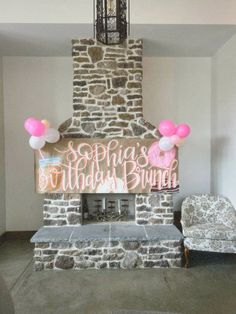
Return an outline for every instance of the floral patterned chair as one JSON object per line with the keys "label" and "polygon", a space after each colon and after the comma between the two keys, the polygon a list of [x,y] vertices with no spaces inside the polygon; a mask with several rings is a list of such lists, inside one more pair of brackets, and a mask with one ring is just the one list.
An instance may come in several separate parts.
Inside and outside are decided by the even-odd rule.
{"label": "floral patterned chair", "polygon": [[216,196],[205,194],[201,195],[193,195],[186,198],[185,199],[182,204],[182,216],[181,221],[183,229],[185,253],[185,258],[186,262],[185,267],[188,267],[189,263],[189,250],[209,251],[213,252],[232,253],[236,253],[236,210],[228,199],[220,196]]}

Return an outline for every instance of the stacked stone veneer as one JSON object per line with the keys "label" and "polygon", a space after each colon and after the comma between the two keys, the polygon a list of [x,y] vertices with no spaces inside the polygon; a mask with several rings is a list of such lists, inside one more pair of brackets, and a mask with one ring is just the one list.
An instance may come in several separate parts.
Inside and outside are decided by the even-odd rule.
{"label": "stacked stone veneer", "polygon": [[58,193],[54,194],[46,194],[45,196],[43,208],[44,226],[54,226],[73,225],[77,225],[82,223],[82,215],[81,198],[81,194],[69,194]]}
{"label": "stacked stone veneer", "polygon": [[[156,128],[143,119],[142,92],[142,80],[143,76],[142,61],[142,40],[129,39],[125,44],[116,46],[105,46],[92,39],[82,39],[78,40],[73,40],[73,48],[72,52],[73,56],[74,73],[73,82],[73,116],[61,125],[59,129],[63,137],[80,138],[112,138],[116,137],[129,138],[137,137],[142,138],[159,138],[159,134],[156,133]],[[81,195],[77,194],[49,194],[45,196],[44,205],[44,225],[49,226],[73,225],[82,224]],[[172,196],[164,193],[159,195],[155,194],[137,194],[135,203],[136,209],[136,220],[137,224],[172,224],[173,220],[172,205]]]}
{"label": "stacked stone veneer", "polygon": [[[82,223],[81,196],[80,194],[47,194],[44,200],[44,225],[49,226],[77,225]],[[136,194],[135,199],[135,205],[136,209],[135,214],[136,223],[140,225],[149,224],[173,224],[173,206],[172,195],[168,194],[158,194],[154,193],[152,194]]]}
{"label": "stacked stone veneer", "polygon": [[93,240],[94,241],[78,241],[74,243],[65,242],[47,243],[36,243],[34,252],[35,270],[58,269],[94,269],[110,268],[114,269],[119,268],[129,269],[136,268],[148,268],[171,267],[181,267],[182,247],[182,241],[169,240],[163,241],[156,241],[158,240],[149,241],[145,240],[141,241],[131,241],[127,240],[123,241],[108,241],[110,242]]}
{"label": "stacked stone veneer", "polygon": [[154,193],[152,194],[136,194],[135,205],[136,203],[136,223],[140,225],[149,224],[173,224],[173,204],[172,195],[165,193],[160,194]]}
{"label": "stacked stone veneer", "polygon": [[142,64],[142,40],[136,40],[130,39],[126,44],[118,46],[105,46],[98,43],[91,39],[82,39],[80,40],[73,40],[73,62],[74,66],[73,89],[73,106],[74,110],[73,117],[61,125],[60,129],[64,137],[88,138],[93,137],[97,138],[132,137],[151,138],[158,137],[153,126],[143,119],[142,92],[142,79],[143,75]]}

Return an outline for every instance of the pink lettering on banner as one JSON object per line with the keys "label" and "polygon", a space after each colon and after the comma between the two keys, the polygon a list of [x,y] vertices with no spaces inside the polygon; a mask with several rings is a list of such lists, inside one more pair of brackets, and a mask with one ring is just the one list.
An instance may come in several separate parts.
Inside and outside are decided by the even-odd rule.
{"label": "pink lettering on banner", "polygon": [[164,156],[158,149],[157,141],[152,139],[65,139],[55,144],[47,144],[40,152],[36,152],[36,188],[39,193],[57,193],[55,192],[68,193],[147,193],[153,191],[167,191],[172,192],[177,191],[179,187],[178,176],[178,167],[177,150],[173,150]]}

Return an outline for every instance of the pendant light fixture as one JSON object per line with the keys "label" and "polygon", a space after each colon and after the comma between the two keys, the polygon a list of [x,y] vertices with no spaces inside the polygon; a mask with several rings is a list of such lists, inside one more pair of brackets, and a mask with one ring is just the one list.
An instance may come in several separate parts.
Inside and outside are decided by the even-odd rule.
{"label": "pendant light fixture", "polygon": [[127,20],[127,16],[129,21],[129,11],[130,5],[129,0],[94,0],[94,29],[96,36],[97,40],[104,44],[109,45],[121,44],[126,40],[129,32],[129,23]]}

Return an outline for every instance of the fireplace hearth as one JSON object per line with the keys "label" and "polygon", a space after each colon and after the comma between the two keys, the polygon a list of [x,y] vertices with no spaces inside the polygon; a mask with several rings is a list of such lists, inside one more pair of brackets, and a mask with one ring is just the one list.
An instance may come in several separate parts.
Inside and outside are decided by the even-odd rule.
{"label": "fireplace hearth", "polygon": [[[45,194],[43,214],[44,218],[44,226],[36,234],[31,241],[35,243],[35,270],[50,269],[121,268],[176,267],[181,265],[181,256],[182,236],[173,223],[173,203],[172,194],[165,192],[159,192],[131,194],[100,193],[92,194],[58,193]],[[73,47],[72,51],[74,68],[73,87],[73,116],[66,121],[60,126],[59,130],[63,138],[81,138],[85,139],[96,138],[123,138],[160,139],[155,127],[143,119],[142,92],[142,39],[128,39],[123,45],[105,46],[93,39],[77,39],[72,41]]]}

